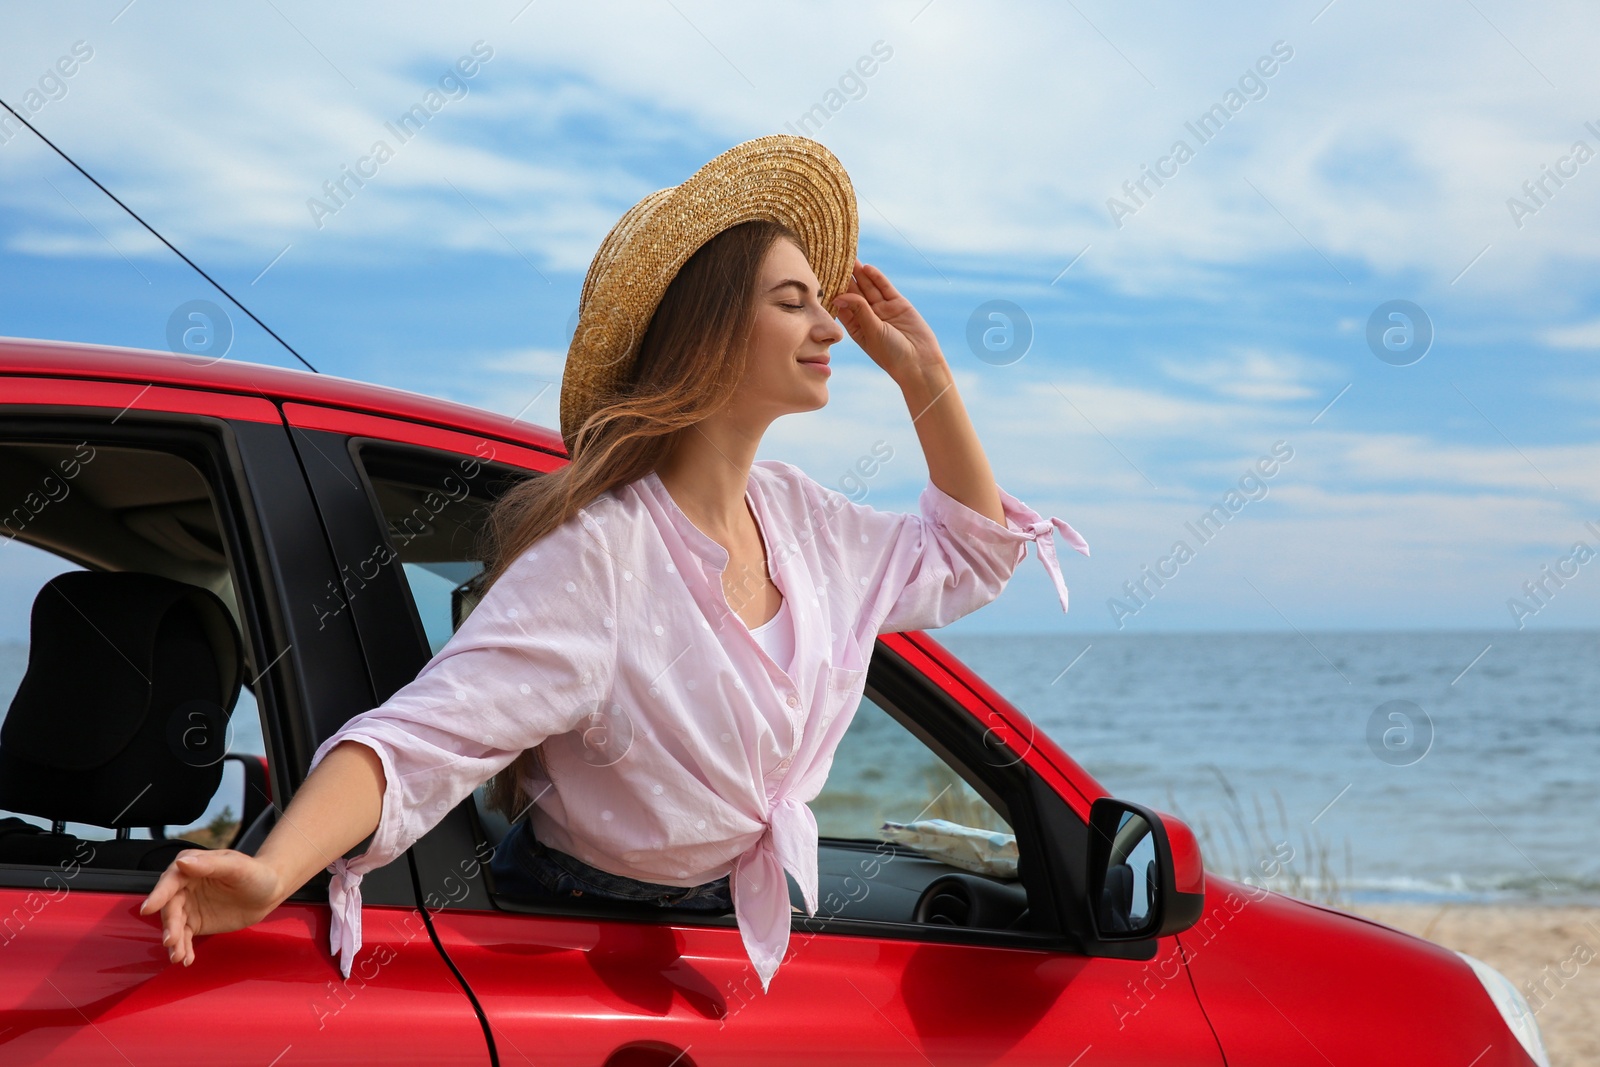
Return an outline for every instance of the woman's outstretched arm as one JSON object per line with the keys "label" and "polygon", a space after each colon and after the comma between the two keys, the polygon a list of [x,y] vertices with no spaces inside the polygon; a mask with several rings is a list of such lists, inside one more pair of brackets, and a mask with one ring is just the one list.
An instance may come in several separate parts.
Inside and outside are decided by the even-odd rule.
{"label": "woman's outstretched arm", "polygon": [[[495,582],[453,635],[413,679],[377,706],[353,717],[318,746],[305,781],[254,858],[233,850],[184,850],[163,875],[140,911],[162,911],[163,940],[173,961],[192,962],[194,936],[237,930],[262,919],[321,869],[331,867],[329,943],[346,978],[360,949],[361,881],[366,874],[395,860],[485,781],[511,764],[519,753],[580,725],[611,691],[618,655],[616,558],[605,542],[602,525],[583,515],[546,535]],[[372,842],[359,856],[344,856],[370,834]]]}
{"label": "woman's outstretched arm", "polygon": [[348,741],[340,743],[313,769],[254,856],[234,850],[184,850],[170,864],[140,908],[140,915],[160,911],[169,960],[189,966],[194,960],[193,937],[245,928],[265,917],[321,870],[366,838],[378,825],[385,785],[384,771],[376,751],[363,743]]}

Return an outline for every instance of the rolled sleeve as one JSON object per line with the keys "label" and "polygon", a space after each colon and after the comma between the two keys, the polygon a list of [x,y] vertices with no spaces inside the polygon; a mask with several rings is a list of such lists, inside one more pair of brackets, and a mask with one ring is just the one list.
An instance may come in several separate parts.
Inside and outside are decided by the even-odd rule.
{"label": "rolled sleeve", "polygon": [[1087,557],[1088,545],[1075,529],[1059,518],[1043,516],[997,485],[1006,520],[1004,526],[945,493],[930,478],[919,497],[919,513],[886,512],[859,504],[828,488],[817,486],[843,562],[844,573],[861,599],[860,621],[880,634],[943,627],[996,599],[1026,554],[1026,542],[1033,541],[1057,591],[1064,612],[1069,602],[1050,533],[1058,530],[1069,545]]}
{"label": "rolled sleeve", "polygon": [[354,717],[320,745],[312,760],[313,769],[336,745],[349,739],[375,750],[386,775],[379,822],[364,853],[332,862],[329,898],[334,913],[329,943],[346,978],[361,945],[359,884],[364,874],[395,860],[483,782],[509,765],[522,751],[577,727],[611,691],[617,656],[615,568],[598,526],[584,512],[539,540],[492,585],[452,637],[411,681],[378,707]]}

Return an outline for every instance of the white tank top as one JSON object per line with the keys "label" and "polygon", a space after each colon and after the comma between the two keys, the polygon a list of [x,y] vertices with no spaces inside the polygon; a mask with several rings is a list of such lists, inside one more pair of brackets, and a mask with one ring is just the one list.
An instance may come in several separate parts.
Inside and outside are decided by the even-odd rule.
{"label": "white tank top", "polygon": [[785,597],[775,615],[765,623],[749,630],[775,663],[787,673],[791,671],[795,647],[793,623],[788,607],[788,598]]}

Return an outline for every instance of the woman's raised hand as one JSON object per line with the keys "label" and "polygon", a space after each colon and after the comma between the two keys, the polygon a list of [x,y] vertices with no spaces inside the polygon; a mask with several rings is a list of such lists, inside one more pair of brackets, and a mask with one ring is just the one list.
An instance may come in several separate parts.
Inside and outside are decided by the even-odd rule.
{"label": "woman's raised hand", "polygon": [[833,310],[854,341],[899,384],[924,369],[943,365],[944,357],[934,333],[909,300],[894,288],[882,271],[857,259],[852,277],[845,291],[836,298]]}
{"label": "woman's raised hand", "polygon": [[267,916],[280,902],[280,876],[272,866],[248,854],[230,849],[185,849],[170,864],[140,908],[141,916],[160,910],[163,930],[162,944],[167,947],[170,961],[191,965],[194,959],[194,936],[227,932],[247,927]]}

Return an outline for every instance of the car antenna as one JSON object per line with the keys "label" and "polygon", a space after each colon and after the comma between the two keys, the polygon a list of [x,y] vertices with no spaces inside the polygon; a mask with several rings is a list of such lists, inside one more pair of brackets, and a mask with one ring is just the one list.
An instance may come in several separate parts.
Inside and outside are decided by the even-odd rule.
{"label": "car antenna", "polygon": [[319,374],[315,367],[220,284],[85,170],[61,149],[47,138],[1,98],[0,105],[113,201],[227,298],[311,371]]}

